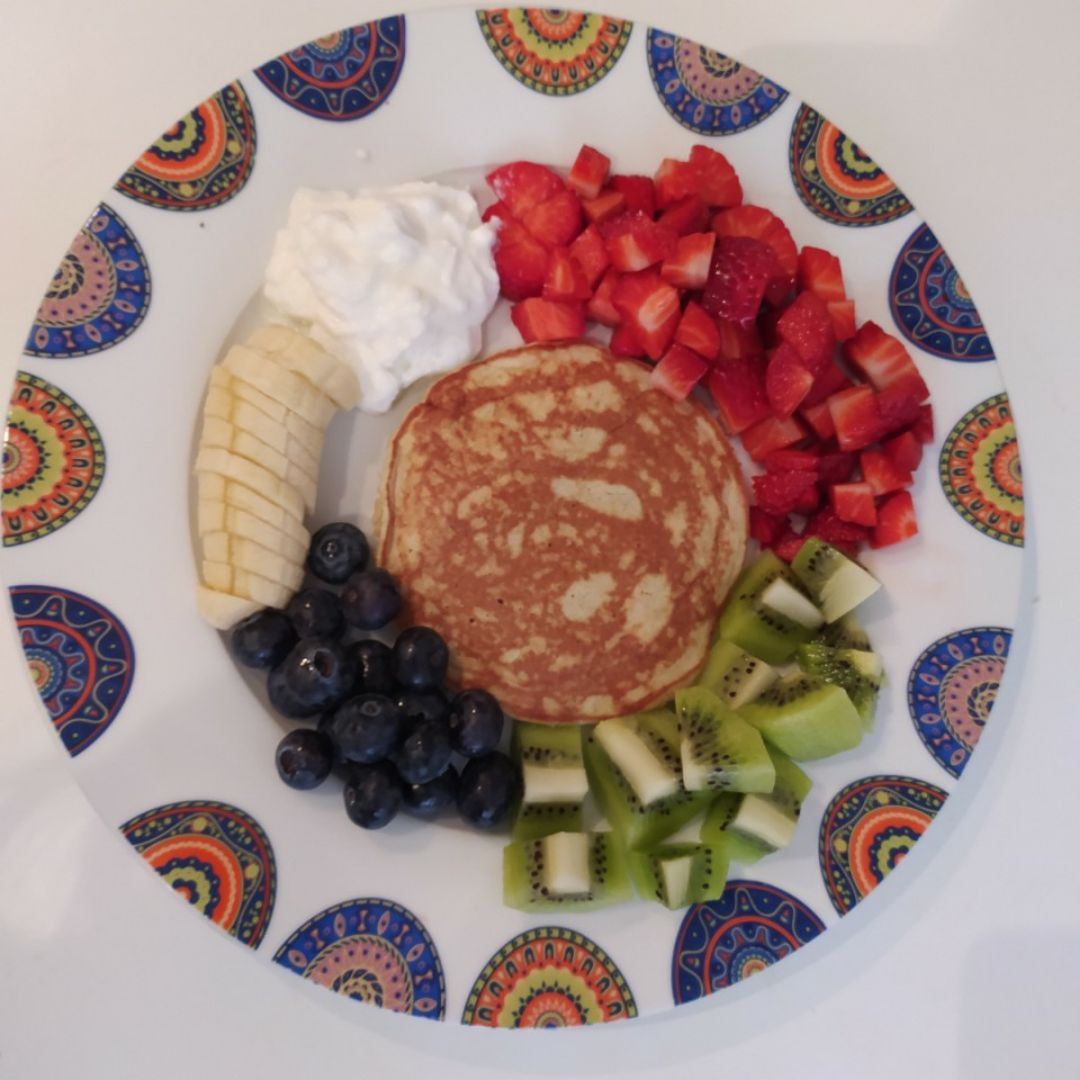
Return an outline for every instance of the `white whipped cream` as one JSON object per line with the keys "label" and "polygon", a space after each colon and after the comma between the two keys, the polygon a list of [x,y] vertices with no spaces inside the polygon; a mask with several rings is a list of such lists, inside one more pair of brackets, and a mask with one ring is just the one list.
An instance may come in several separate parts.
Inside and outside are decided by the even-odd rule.
{"label": "white whipped cream", "polygon": [[466,191],[430,182],[410,182],[387,188],[362,190],[353,196],[343,192],[300,189],[293,195],[286,226],[278,232],[265,276],[264,294],[286,316],[302,323],[317,342],[354,368],[362,389],[360,408],[372,414],[387,411],[401,389],[425,375],[447,371],[474,357],[480,349],[482,324],[497,299],[499,284],[492,253],[497,225],[482,223],[475,199]]}

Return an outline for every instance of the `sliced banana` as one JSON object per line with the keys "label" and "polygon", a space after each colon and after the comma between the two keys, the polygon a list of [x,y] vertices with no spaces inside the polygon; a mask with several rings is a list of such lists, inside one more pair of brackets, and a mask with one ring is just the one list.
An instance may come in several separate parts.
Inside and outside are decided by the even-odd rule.
{"label": "sliced banana", "polygon": [[196,457],[195,466],[196,473],[213,473],[247,487],[292,515],[301,524],[304,518],[304,499],[300,491],[261,466],[245,458],[218,447],[201,447]]}
{"label": "sliced banana", "polygon": [[265,355],[247,346],[237,345],[230,348],[222,360],[224,366],[238,381],[246,383],[304,418],[308,423],[325,430],[336,410],[334,402],[320,391],[303,376],[272,363],[268,363]]}
{"label": "sliced banana", "polygon": [[200,536],[217,533],[227,533],[233,536],[250,540],[272,551],[279,551],[293,563],[302,563],[306,558],[310,541],[306,530],[302,530],[305,540],[285,533],[247,511],[230,505],[223,501],[206,499],[198,501],[197,510],[198,531]]}
{"label": "sliced banana", "polygon": [[261,609],[263,605],[256,601],[214,589],[199,584],[196,588],[196,606],[201,617],[214,628],[220,630],[228,630],[241,621]]}
{"label": "sliced banana", "polygon": [[[293,516],[249,489],[229,481],[217,474],[205,473],[199,475],[196,504],[196,530],[199,536],[209,532],[232,531],[273,547],[249,531],[259,523],[292,544],[300,546],[306,552],[310,544],[310,534]],[[236,520],[242,524],[230,525],[234,515],[240,515]],[[247,524],[247,519],[252,519],[252,524]]]}
{"label": "sliced banana", "polygon": [[233,567],[228,564],[203,560],[202,565],[202,578],[209,588],[253,601],[261,607],[284,608],[295,591],[278,582],[264,578],[257,574]]}
{"label": "sliced banana", "polygon": [[281,324],[263,324],[248,338],[248,345],[266,354],[283,367],[303,376],[342,409],[347,410],[354,408],[360,400],[360,384],[353,370],[329,354],[307,335],[291,327]]}
{"label": "sliced banana", "polygon": [[303,578],[303,566],[289,559],[280,553],[263,547],[256,542],[224,532],[204,534],[201,539],[204,560],[213,563],[228,564],[235,570],[245,570],[272,581],[278,581],[291,592],[295,592],[301,585]]}

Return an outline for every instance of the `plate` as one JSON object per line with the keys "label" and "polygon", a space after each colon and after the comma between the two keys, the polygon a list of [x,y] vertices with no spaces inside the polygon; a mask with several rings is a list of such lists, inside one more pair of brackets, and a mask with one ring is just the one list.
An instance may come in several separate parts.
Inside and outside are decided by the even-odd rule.
{"label": "plate", "polygon": [[[126,170],[78,230],[34,316],[10,401],[3,453],[3,569],[29,670],[76,778],[100,814],[173,895],[256,956],[342,994],[398,1012],[482,1026],[555,1026],[631,1019],[709,995],[750,976],[784,977],[776,962],[804,946],[820,951],[831,927],[891,875],[955,789],[990,715],[1017,617],[1024,531],[1022,480],[1015,431],[989,336],[951,258],[896,183],[861,147],[792,92],[714,49],[623,19],[544,9],[451,10],[378,20],[318,38],[243,75],[176,122]],[[874,734],[855,751],[811,766],[814,785],[790,849],[734,874],[721,900],[673,913],[642,903],[542,922],[501,906],[499,894],[501,841],[448,824],[397,823],[383,833],[360,833],[345,819],[336,788],[294,793],[275,778],[272,755],[282,729],[195,611],[189,476],[198,409],[210,364],[260,316],[259,284],[274,232],[296,187],[349,188],[434,176],[475,187],[487,166],[518,157],[568,164],[584,140],[599,144],[625,172],[645,172],[701,140],[722,150],[737,168],[749,198],[778,212],[799,242],[836,251],[860,313],[904,337],[932,391],[938,432],[915,488],[921,536],[865,558],[886,589],[865,607],[865,621],[890,675]],[[338,415],[324,457],[316,520],[350,519],[367,526],[385,440],[423,388],[414,386],[387,416]],[[484,330],[489,352],[515,340],[503,311]]]}

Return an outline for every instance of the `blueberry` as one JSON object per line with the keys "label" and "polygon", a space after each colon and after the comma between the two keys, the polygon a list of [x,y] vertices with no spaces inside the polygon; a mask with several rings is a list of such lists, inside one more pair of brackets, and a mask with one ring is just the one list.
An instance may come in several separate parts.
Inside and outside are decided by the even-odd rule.
{"label": "blueberry", "polygon": [[458,783],[458,774],[451,764],[446,770],[437,777],[422,784],[407,784],[404,788],[404,803],[409,810],[418,816],[430,818],[436,816],[446,807],[455,803]]}
{"label": "blueberry", "polygon": [[404,630],[397,638],[393,647],[394,671],[395,679],[403,688],[411,690],[427,690],[441,685],[446,676],[450,653],[443,638],[434,630],[428,627],[416,626]]}
{"label": "blueberry", "polygon": [[319,727],[331,740],[341,760],[363,764],[370,764],[387,758],[399,745],[402,735],[402,714],[397,704],[388,697],[375,694],[365,694],[346,701],[321,721]]}
{"label": "blueberry", "polygon": [[307,729],[297,729],[284,736],[276,749],[276,762],[278,774],[287,785],[295,789],[306,790],[316,787],[324,781],[331,771],[333,755],[333,747],[329,739],[318,731]]}
{"label": "blueberry", "polygon": [[272,703],[288,716],[308,716],[335,708],[351,693],[355,675],[355,663],[344,645],[332,640],[313,638],[301,640],[272,672],[268,685]]}
{"label": "blueberry", "polygon": [[313,535],[307,558],[307,568],[319,579],[332,584],[343,584],[352,574],[365,569],[370,556],[369,544],[363,532],[355,526],[345,522],[335,522],[322,527]]}
{"label": "blueberry", "polygon": [[232,632],[231,639],[232,652],[237,661],[246,666],[258,669],[271,668],[283,660],[297,640],[297,635],[288,617],[281,611],[274,609],[265,609],[249,616],[237,624]]}
{"label": "blueberry", "polygon": [[282,661],[270,671],[267,683],[268,696],[271,704],[278,713],[290,719],[302,719],[312,717],[321,711],[320,707],[310,705],[302,701],[287,685],[285,665]]}
{"label": "blueberry", "polygon": [[377,764],[354,766],[344,789],[344,799],[347,816],[356,824],[367,829],[377,829],[386,825],[396,816],[403,798],[402,784],[392,766],[385,762]]}
{"label": "blueberry", "polygon": [[506,755],[496,751],[467,762],[460,778],[457,796],[457,804],[460,815],[467,822],[477,827],[488,828],[498,824],[507,816],[518,795],[521,781],[518,769]]}
{"label": "blueberry", "polygon": [[341,600],[346,620],[351,625],[360,629],[371,630],[379,629],[393,620],[400,612],[402,601],[401,594],[395,579],[384,569],[371,569],[355,575],[348,583],[342,593]]}
{"label": "blueberry", "polygon": [[501,737],[504,721],[504,714],[496,698],[486,691],[479,689],[464,690],[456,696],[451,703],[449,722],[454,749],[466,757],[478,757],[495,749]]}
{"label": "blueberry", "polygon": [[350,646],[356,667],[356,678],[354,689],[356,693],[374,693],[391,696],[394,692],[394,683],[392,669],[392,653],[389,647],[382,642],[374,639],[364,639]]}
{"label": "blueberry", "polygon": [[424,783],[440,775],[450,763],[452,752],[449,731],[444,721],[427,718],[421,718],[414,721],[407,727],[404,739],[393,758],[401,778],[407,783]]}
{"label": "blueberry", "polygon": [[426,691],[406,691],[397,693],[396,701],[406,720],[411,721],[422,719],[429,719],[441,722],[447,719],[449,712],[449,703],[444,693],[438,689]]}
{"label": "blueberry", "polygon": [[286,611],[298,636],[302,638],[322,638],[333,639],[341,636],[345,628],[345,624],[340,599],[328,589],[309,587],[301,590],[294,595],[287,606]]}

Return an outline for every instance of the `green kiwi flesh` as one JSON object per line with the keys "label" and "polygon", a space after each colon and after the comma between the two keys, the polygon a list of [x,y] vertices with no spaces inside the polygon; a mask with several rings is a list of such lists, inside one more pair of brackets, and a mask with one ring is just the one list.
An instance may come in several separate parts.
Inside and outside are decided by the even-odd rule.
{"label": "green kiwi flesh", "polygon": [[869,637],[861,624],[854,614],[848,613],[837,620],[824,626],[813,641],[840,649],[853,649],[863,651],[871,651],[871,645]]}
{"label": "green kiwi flesh", "polygon": [[529,839],[561,832],[577,832],[581,830],[583,801],[588,791],[588,781],[583,762],[581,728],[574,725],[545,725],[517,721],[514,727],[511,752],[521,767],[523,778],[523,792],[511,830],[514,839]]}
{"label": "green kiwi flesh", "polygon": [[752,655],[732,642],[720,639],[712,646],[704,667],[694,684],[714,691],[729,709],[736,709],[754,699],[776,681],[778,674],[768,663]]}
{"label": "green kiwi flesh", "polygon": [[628,856],[630,875],[642,899],[652,899],[675,911],[691,904],[718,899],[723,893],[727,878],[728,856],[723,849],[701,844],[664,844],[645,852],[631,852]]}
{"label": "green kiwi flesh", "polygon": [[796,656],[797,662],[803,671],[844,689],[853,703],[866,731],[872,730],[878,693],[883,683],[883,671],[880,658],[875,652],[848,648],[834,648],[821,644],[812,643],[798,647]]}
{"label": "green kiwi flesh", "polygon": [[670,714],[665,711],[658,710],[604,721],[598,724],[594,730],[594,736],[610,760],[626,779],[640,803],[645,807],[679,792],[681,783],[678,755],[673,756],[664,735],[665,727],[671,723]]}
{"label": "green kiwi flesh", "polygon": [[851,611],[881,588],[880,583],[859,564],[825,542],[812,537],[803,544],[791,565],[791,569],[821,610],[826,622],[832,622]]}
{"label": "green kiwi flesh", "polygon": [[527,912],[568,912],[592,910],[623,902],[634,897],[624,852],[616,837],[610,832],[562,833],[536,839],[513,842],[503,849],[503,900],[507,906]]}

